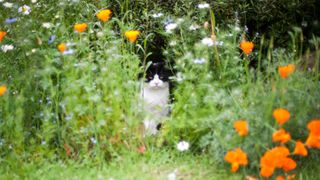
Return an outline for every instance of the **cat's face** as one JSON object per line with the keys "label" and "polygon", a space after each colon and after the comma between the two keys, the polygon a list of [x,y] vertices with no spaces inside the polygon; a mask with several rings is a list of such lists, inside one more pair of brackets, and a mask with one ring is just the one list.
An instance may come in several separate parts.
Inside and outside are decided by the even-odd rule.
{"label": "cat's face", "polygon": [[157,89],[164,88],[168,87],[168,74],[167,74],[165,69],[162,64],[156,63],[152,63],[147,72],[145,81],[148,85],[150,88]]}
{"label": "cat's face", "polygon": [[156,73],[153,77],[149,77],[148,87],[149,86],[151,88],[155,89],[159,89],[168,87],[168,83],[163,81],[165,80],[160,78],[164,78],[162,77],[161,77],[157,74]]}

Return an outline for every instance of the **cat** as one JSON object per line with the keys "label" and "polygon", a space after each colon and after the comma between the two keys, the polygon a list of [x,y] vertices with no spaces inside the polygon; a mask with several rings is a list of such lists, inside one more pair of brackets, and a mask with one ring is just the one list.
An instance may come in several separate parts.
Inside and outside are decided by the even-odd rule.
{"label": "cat", "polygon": [[143,101],[143,109],[145,113],[145,118],[143,122],[145,131],[145,134],[149,134],[153,135],[157,134],[163,120],[169,113],[169,98],[170,94],[169,89],[168,74],[167,74],[164,66],[164,62],[159,62],[155,63],[152,63],[148,69],[146,73],[146,78],[141,88],[141,98]]}

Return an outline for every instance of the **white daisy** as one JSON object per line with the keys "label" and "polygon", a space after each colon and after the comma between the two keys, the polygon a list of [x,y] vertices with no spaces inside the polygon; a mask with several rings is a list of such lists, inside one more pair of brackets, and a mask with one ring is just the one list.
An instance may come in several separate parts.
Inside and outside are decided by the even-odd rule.
{"label": "white daisy", "polygon": [[14,49],[14,46],[12,45],[2,45],[1,48],[2,51],[6,53],[8,51],[10,51]]}
{"label": "white daisy", "polygon": [[21,6],[23,7],[19,7],[18,12],[21,13],[25,15],[29,15],[31,11],[31,8],[29,6],[25,5]]}
{"label": "white daisy", "polygon": [[187,151],[188,150],[190,145],[189,144],[188,142],[184,141],[180,141],[177,145],[177,149],[182,152],[185,151]]}
{"label": "white daisy", "polygon": [[3,6],[7,8],[12,8],[13,7],[13,3],[5,2],[4,4],[3,2]]}
{"label": "white daisy", "polygon": [[209,8],[211,6],[207,3],[201,3],[203,4],[198,4],[198,8],[201,9]]}
{"label": "white daisy", "polygon": [[171,23],[167,25],[166,24],[165,29],[167,33],[171,33],[173,30],[177,28],[177,24],[175,23]]}

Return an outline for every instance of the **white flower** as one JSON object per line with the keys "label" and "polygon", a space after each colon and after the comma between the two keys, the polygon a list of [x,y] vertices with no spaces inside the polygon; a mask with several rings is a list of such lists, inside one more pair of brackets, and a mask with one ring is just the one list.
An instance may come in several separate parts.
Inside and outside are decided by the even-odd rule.
{"label": "white flower", "polygon": [[36,0],[31,0],[32,3],[36,3],[38,1]]}
{"label": "white flower", "polygon": [[45,22],[41,25],[45,28],[48,29],[52,27],[54,25],[48,22]]}
{"label": "white flower", "polygon": [[185,151],[187,151],[188,150],[190,145],[189,144],[188,142],[184,141],[180,141],[177,145],[177,149],[182,152]]}
{"label": "white flower", "polygon": [[198,29],[199,27],[199,26],[195,24],[196,25],[191,25],[189,28],[190,31],[193,31]]}
{"label": "white flower", "polygon": [[18,12],[21,13],[25,15],[29,15],[31,11],[31,8],[29,6],[25,5],[21,6],[23,7],[19,7]]}
{"label": "white flower", "polygon": [[165,28],[167,33],[171,33],[173,30],[177,28],[177,24],[175,23],[171,23],[165,26]]}
{"label": "white flower", "polygon": [[213,40],[211,39],[213,38],[205,37],[207,38],[203,38],[201,41],[202,44],[209,46],[213,46],[214,44]]}
{"label": "white flower", "polygon": [[13,3],[5,2],[4,4],[3,2],[3,6],[7,8],[12,8],[13,7]]}
{"label": "white flower", "polygon": [[168,173],[167,179],[170,180],[176,180],[176,169],[175,171],[169,174]]}
{"label": "white flower", "polygon": [[205,58],[197,58],[192,61],[196,64],[204,64],[206,62]]}
{"label": "white flower", "polygon": [[104,33],[100,31],[96,33],[97,37],[101,38],[102,37],[104,36]]}
{"label": "white flower", "polygon": [[155,13],[157,14],[153,14],[152,17],[154,18],[158,18],[164,15],[162,14],[164,13]]}
{"label": "white flower", "polygon": [[207,3],[201,3],[203,4],[199,4],[198,7],[200,9],[210,8],[209,7],[211,6]]}
{"label": "white flower", "polygon": [[169,44],[169,46],[176,46],[177,44],[177,42],[175,41],[170,41]]}
{"label": "white flower", "polygon": [[2,51],[6,53],[8,51],[10,51],[14,49],[14,46],[12,45],[2,45],[1,47]]}
{"label": "white flower", "polygon": [[3,2],[5,0],[0,0],[0,2]]}

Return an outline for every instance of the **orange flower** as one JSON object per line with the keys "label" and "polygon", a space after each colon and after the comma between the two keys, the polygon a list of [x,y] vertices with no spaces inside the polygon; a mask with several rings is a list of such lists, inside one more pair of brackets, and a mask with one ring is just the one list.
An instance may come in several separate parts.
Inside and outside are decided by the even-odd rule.
{"label": "orange flower", "polygon": [[79,33],[81,33],[85,31],[87,29],[88,25],[85,23],[80,23],[82,24],[78,23],[74,25],[74,30]]}
{"label": "orange flower", "polygon": [[130,30],[125,32],[125,36],[127,37],[129,41],[133,43],[133,41],[134,43],[140,34],[140,31],[136,30]]}
{"label": "orange flower", "polygon": [[245,54],[248,56],[252,51],[254,47],[254,43],[252,42],[247,41],[243,40],[240,44],[240,47],[244,53]]}
{"label": "orange flower", "polygon": [[293,159],[289,158],[285,158],[283,159],[283,163],[282,167],[285,172],[291,171],[291,170],[295,169],[297,165],[295,161]]}
{"label": "orange flower", "polygon": [[301,141],[297,141],[296,144],[294,151],[295,156],[296,155],[307,156],[308,154],[308,152],[304,145]]}
{"label": "orange flower", "polygon": [[286,78],[292,73],[295,71],[295,65],[293,64],[289,64],[286,66],[280,66],[278,67],[278,71],[280,75],[282,78]]}
{"label": "orange flower", "polygon": [[279,130],[273,133],[272,138],[273,142],[278,142],[285,143],[289,141],[290,139],[291,141],[291,135],[288,133],[283,129],[279,129]]}
{"label": "orange flower", "polygon": [[57,47],[60,52],[60,53],[64,53],[64,52],[67,48],[66,44],[62,43],[60,43]]}
{"label": "orange flower", "polygon": [[238,148],[233,151],[228,151],[224,158],[227,162],[231,163],[231,170],[233,173],[237,171],[240,165],[247,165],[248,163],[247,157],[246,153],[245,153],[239,148]]}
{"label": "orange flower", "polygon": [[283,176],[278,176],[277,175],[276,180],[285,180],[287,179]]}
{"label": "orange flower", "polygon": [[[260,171],[260,175],[264,177],[271,177],[274,172],[275,168],[282,168],[285,170],[290,170],[294,168],[295,162],[292,162],[293,160],[287,157],[290,153],[288,149],[286,147],[282,146],[278,146],[266,152],[260,160],[260,165],[261,169]],[[288,163],[288,165],[285,165],[285,163]]]}
{"label": "orange flower", "polygon": [[7,32],[3,31],[0,31],[0,43],[2,41],[5,36],[6,36]]}
{"label": "orange flower", "polygon": [[112,11],[108,9],[104,10],[99,11],[96,15],[97,17],[97,18],[104,22],[107,22],[109,20],[112,13]]}
{"label": "orange flower", "polygon": [[3,86],[0,86],[0,96],[1,96],[7,91],[7,87],[5,85],[1,85]]}
{"label": "orange flower", "polygon": [[246,136],[248,133],[248,123],[244,120],[239,120],[234,122],[234,127],[240,136]]}
{"label": "orange flower", "polygon": [[312,121],[308,123],[308,128],[310,132],[306,142],[306,145],[312,147],[316,148],[320,148],[320,121],[319,119],[316,119],[312,120]]}
{"label": "orange flower", "polygon": [[276,120],[280,126],[287,122],[290,118],[290,114],[288,110],[281,108],[277,108],[279,109],[275,109],[273,112],[273,116]]}

